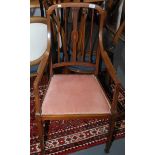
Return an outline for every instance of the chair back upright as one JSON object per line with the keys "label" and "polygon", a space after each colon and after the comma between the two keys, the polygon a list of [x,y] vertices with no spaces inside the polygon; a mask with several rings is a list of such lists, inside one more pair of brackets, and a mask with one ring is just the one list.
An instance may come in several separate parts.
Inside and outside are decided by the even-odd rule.
{"label": "chair back upright", "polygon": [[106,12],[100,7],[98,5],[86,3],[62,3],[60,4],[53,5],[47,10],[48,30],[51,26],[52,28],[52,38],[54,38],[52,42],[52,50],[54,46],[55,48],[56,60],[54,60],[52,67],[53,68],[68,66],[78,66],[93,67],[96,69],[91,72],[98,75],[98,69],[99,65],[100,55],[99,41],[102,42],[102,33]]}

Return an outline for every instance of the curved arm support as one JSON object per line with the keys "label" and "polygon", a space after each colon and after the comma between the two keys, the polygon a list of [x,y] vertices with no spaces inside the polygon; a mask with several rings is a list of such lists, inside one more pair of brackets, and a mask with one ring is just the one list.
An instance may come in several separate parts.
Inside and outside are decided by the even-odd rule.
{"label": "curved arm support", "polygon": [[34,85],[34,89],[35,103],[35,112],[36,114],[40,114],[41,110],[40,109],[41,105],[40,105],[39,90],[39,84],[43,76],[43,74],[45,70],[46,65],[47,65],[49,54],[50,53],[46,52],[42,60],[41,59],[41,64],[40,62],[39,67],[37,72],[37,76],[34,82],[33,87]]}
{"label": "curved arm support", "polygon": [[117,80],[116,72],[107,53],[104,49],[103,44],[103,40],[102,38],[103,34],[102,29],[103,31],[103,26],[104,22],[103,19],[105,19],[105,14],[102,14],[101,16],[102,20],[101,18],[102,23],[101,21],[100,25],[99,40],[99,45],[101,57],[102,58],[104,62],[108,72],[110,76],[114,82],[115,86],[114,95],[113,93],[113,98],[112,102],[111,109],[112,114],[115,114],[117,110],[116,107],[117,109],[117,103],[118,99],[119,89],[120,83],[118,79]]}

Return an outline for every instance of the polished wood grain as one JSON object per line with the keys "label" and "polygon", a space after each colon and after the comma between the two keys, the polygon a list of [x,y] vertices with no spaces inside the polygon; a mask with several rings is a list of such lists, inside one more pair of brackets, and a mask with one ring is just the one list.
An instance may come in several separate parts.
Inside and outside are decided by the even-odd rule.
{"label": "polished wood grain", "polygon": [[[71,2],[74,3],[82,2],[87,3],[98,3],[99,2],[100,3],[106,1],[104,0],[51,0],[51,5],[54,5],[60,3],[67,3]],[[47,0],[43,0],[43,3],[46,10],[47,10],[49,6],[48,7]],[[108,0],[108,5],[111,6],[113,2],[113,0]]]}

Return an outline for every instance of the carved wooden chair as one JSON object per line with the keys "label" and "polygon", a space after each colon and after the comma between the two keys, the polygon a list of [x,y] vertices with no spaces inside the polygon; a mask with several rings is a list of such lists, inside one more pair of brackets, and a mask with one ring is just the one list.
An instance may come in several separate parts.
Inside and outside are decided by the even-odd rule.
{"label": "carved wooden chair", "polygon": [[31,17],[30,20],[30,73],[31,77],[33,76],[37,76],[37,75],[39,72],[40,68],[38,67],[40,63],[43,63],[48,55],[49,55],[50,51],[50,46],[51,42],[50,35],[50,30],[47,30],[47,19],[42,17]]}
{"label": "carved wooden chair", "polygon": [[[52,43],[52,46],[57,46],[57,59],[52,62],[51,77],[47,90],[42,103],[40,101],[39,96],[39,92],[38,88],[42,78],[48,58],[48,55],[45,55],[45,61],[39,65],[40,69],[36,78],[34,82],[35,106],[35,114],[38,127],[40,141],[42,154],[46,153],[45,152],[44,145],[44,125],[45,121],[49,120],[64,119],[78,119],[101,118],[105,118],[109,120],[109,128],[107,142],[105,150],[107,152],[109,151],[111,144],[113,135],[115,120],[115,116],[117,112],[116,108],[119,89],[119,81],[117,80],[116,73],[106,52],[103,46],[102,37],[105,15],[106,17],[106,12],[102,8],[97,5],[85,3],[63,3],[59,4],[53,5],[47,10],[48,32],[52,27],[51,23],[55,22],[55,28],[57,32],[56,36],[57,44]],[[87,11],[96,12],[99,14],[100,18],[98,26],[98,35],[97,40],[98,40],[96,53],[95,60],[92,61],[93,51],[88,50],[90,54],[90,58],[86,58],[87,51],[84,47],[85,43],[85,28],[87,21],[93,21],[88,19],[87,18]],[[99,62],[101,58],[103,59],[106,67],[115,85],[113,99],[112,104],[106,94],[97,77],[98,73]],[[63,67],[65,66],[80,66],[91,67],[96,68],[89,74],[55,74],[55,69]],[[64,15],[69,8],[71,12],[72,10],[71,16],[63,21],[60,20],[59,9],[64,9]],[[60,33],[64,35],[64,41],[62,44],[62,39]],[[83,24],[82,30],[78,28],[80,28],[81,19]],[[70,21],[72,23],[69,30],[69,25]],[[78,16],[79,12],[82,12],[80,17]],[[62,31],[62,26],[65,28]],[[52,37],[53,37],[53,33],[51,33]],[[65,43],[65,45],[61,45]]]}

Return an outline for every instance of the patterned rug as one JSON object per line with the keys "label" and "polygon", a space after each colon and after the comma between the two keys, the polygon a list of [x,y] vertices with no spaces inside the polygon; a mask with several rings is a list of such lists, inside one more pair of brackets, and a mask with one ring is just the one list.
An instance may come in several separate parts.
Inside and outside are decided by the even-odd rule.
{"label": "patterned rug", "polygon": [[[77,119],[78,120],[57,120],[49,122],[49,127],[47,131],[45,130],[46,135],[44,136],[46,137],[45,146],[46,154],[49,155],[65,155],[69,153],[84,149],[100,144],[105,143],[107,139],[108,124],[108,120],[98,119],[81,120]],[[33,155],[40,155],[40,147],[39,140],[37,132],[37,128],[34,115],[34,98],[33,89],[31,86],[30,101],[30,107],[31,111],[30,116],[30,154]],[[122,118],[121,114],[117,121],[115,126],[115,130],[114,139],[123,138],[125,135],[125,124],[124,115]],[[119,100],[118,107],[120,111],[120,115],[123,111],[124,113],[125,103],[125,94],[123,89],[120,89],[121,93],[119,95]],[[41,99],[41,101],[47,87],[46,81],[40,85],[39,90]],[[32,87],[33,80],[31,80],[31,85]],[[113,90],[113,86],[112,85],[111,90],[112,91]]]}

